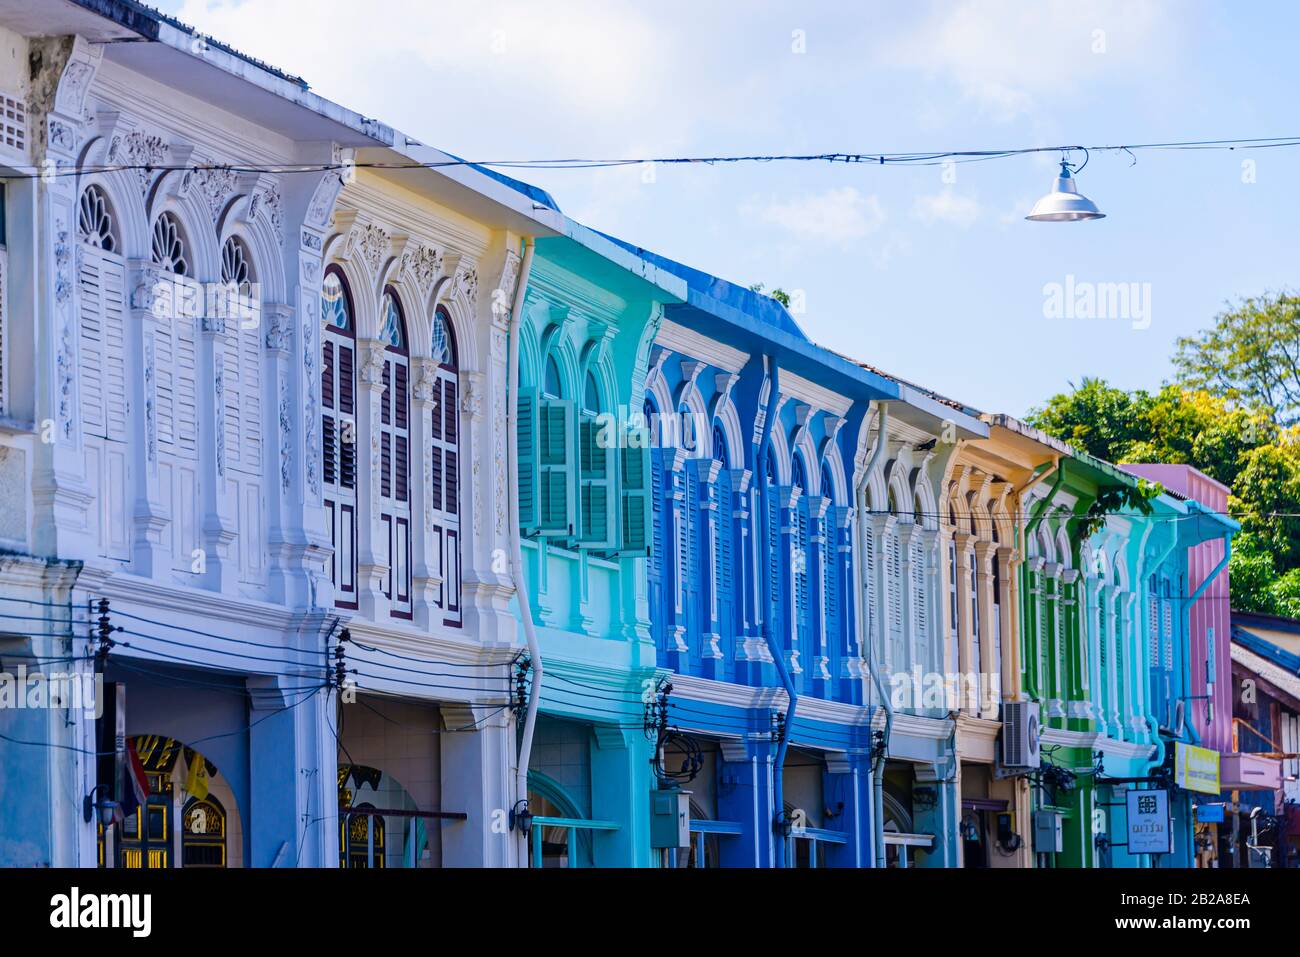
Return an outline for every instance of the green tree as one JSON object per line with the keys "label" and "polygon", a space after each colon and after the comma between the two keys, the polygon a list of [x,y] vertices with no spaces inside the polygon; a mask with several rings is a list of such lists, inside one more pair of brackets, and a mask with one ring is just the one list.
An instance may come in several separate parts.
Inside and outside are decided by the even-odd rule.
{"label": "green tree", "polygon": [[1154,395],[1142,390],[1127,392],[1098,379],[1086,378],[1078,388],[1054,396],[1027,417],[1030,423],[1082,450],[1117,463],[1148,462],[1191,465],[1233,489],[1229,509],[1243,527],[1235,542],[1231,568],[1233,605],[1244,610],[1300,616],[1300,436],[1300,426],[1279,430],[1270,408],[1179,384],[1167,385]]}
{"label": "green tree", "polygon": [[1026,418],[1030,424],[1068,443],[1077,449],[1111,462],[1120,462],[1133,444],[1149,437],[1145,421],[1145,411],[1151,400],[1145,391],[1128,392],[1110,386],[1105,380],[1085,377],[1077,388],[1071,384],[1071,391],[1052,396],[1045,406],[1032,410]]}
{"label": "green tree", "polygon": [[1235,540],[1229,566],[1231,602],[1235,608],[1265,614],[1276,614],[1276,607],[1271,587],[1278,578],[1277,570],[1272,556],[1265,551],[1261,551],[1249,544],[1249,539]]}
{"label": "green tree", "polygon": [[1193,336],[1179,338],[1173,359],[1179,383],[1191,388],[1208,390],[1249,405],[1269,407],[1277,424],[1290,425],[1300,421],[1300,298],[1286,292],[1246,298],[1227,308],[1216,317],[1212,326]]}
{"label": "green tree", "polygon": [[1270,554],[1279,573],[1300,567],[1300,504],[1300,443],[1293,429],[1275,441],[1245,453],[1243,467],[1235,478],[1230,508],[1242,523],[1243,547]]}
{"label": "green tree", "polygon": [[765,285],[762,283],[754,283],[749,287],[751,291],[760,294],[765,294],[779,302],[787,309],[789,309],[791,299],[790,294],[778,286],[769,293],[765,293]]}

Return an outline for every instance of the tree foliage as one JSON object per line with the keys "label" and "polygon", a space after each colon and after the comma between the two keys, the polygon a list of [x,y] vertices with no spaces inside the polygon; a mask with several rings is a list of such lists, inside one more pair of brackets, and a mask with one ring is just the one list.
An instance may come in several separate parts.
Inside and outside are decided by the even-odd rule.
{"label": "tree foliage", "polygon": [[1101,379],[1086,378],[1069,392],[1057,394],[1027,416],[1030,423],[1084,451],[1118,464],[1142,462],[1189,464],[1232,489],[1229,509],[1243,527],[1235,539],[1231,575],[1233,605],[1239,609],[1300,617],[1300,426],[1280,428],[1274,411],[1256,395],[1227,390],[1218,393],[1177,383],[1166,386],[1156,393],[1117,389]]}
{"label": "tree foliage", "polygon": [[1179,338],[1173,359],[1179,383],[1193,390],[1206,390],[1230,399],[1268,408],[1279,425],[1291,425],[1300,421],[1300,297],[1284,292],[1246,298],[1227,308],[1216,317],[1212,326],[1193,336]]}

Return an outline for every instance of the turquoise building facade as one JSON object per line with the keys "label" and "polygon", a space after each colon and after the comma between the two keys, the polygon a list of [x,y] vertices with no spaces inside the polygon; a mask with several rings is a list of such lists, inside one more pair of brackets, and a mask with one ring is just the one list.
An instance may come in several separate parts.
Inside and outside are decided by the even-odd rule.
{"label": "turquoise building facade", "polygon": [[627,415],[642,404],[652,345],[666,302],[676,298],[644,264],[601,236],[570,223],[571,235],[538,239],[525,294],[519,338],[518,501],[525,584],[544,665],[539,710],[528,769],[529,859],[532,866],[646,866],[652,863],[649,827],[656,736],[645,727],[645,703],[663,673],[655,654],[646,586],[649,543],[649,452],[638,424]]}

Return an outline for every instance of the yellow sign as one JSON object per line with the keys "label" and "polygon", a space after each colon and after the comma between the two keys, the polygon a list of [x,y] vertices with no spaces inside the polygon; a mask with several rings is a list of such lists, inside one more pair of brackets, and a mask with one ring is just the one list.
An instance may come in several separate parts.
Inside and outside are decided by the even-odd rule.
{"label": "yellow sign", "polygon": [[1216,795],[1220,793],[1220,753],[1211,749],[1175,742],[1175,785],[1190,791]]}

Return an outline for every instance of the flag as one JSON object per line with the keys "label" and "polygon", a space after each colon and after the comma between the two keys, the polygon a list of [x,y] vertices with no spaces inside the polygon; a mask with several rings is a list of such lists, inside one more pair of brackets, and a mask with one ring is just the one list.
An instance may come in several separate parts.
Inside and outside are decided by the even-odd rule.
{"label": "flag", "polygon": [[148,778],[133,741],[128,738],[126,748],[122,810],[123,816],[128,816],[137,809],[145,804],[150,794],[150,788]]}
{"label": "flag", "polygon": [[184,788],[186,792],[198,800],[202,800],[209,795],[209,781],[205,758],[196,751],[190,750],[188,757],[188,772]]}

